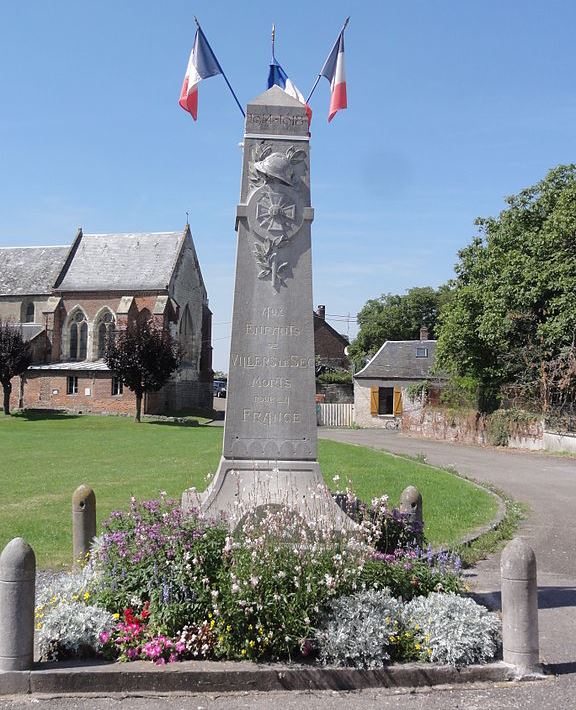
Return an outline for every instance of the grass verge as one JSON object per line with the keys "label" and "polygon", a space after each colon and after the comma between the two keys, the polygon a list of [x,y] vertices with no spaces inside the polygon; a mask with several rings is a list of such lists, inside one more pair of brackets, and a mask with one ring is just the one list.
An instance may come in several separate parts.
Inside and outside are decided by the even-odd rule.
{"label": "grass verge", "polygon": [[[77,486],[85,482],[96,492],[99,522],[115,509],[125,508],[131,495],[140,499],[153,498],[162,490],[177,499],[185,488],[195,485],[200,491],[206,487],[208,475],[216,470],[221,452],[223,429],[218,427],[192,426],[170,421],[143,421],[140,425],[127,418],[47,414],[40,416],[35,413],[0,418],[0,550],[12,537],[23,536],[34,546],[39,567],[59,567],[69,565],[71,557],[71,496]],[[406,485],[415,485],[423,495],[427,538],[435,545],[453,545],[469,531],[489,522],[495,516],[496,504],[493,496],[448,472],[394,455],[357,446],[322,440],[319,444],[319,461],[328,485],[334,488],[343,488],[348,483],[364,501],[387,492],[394,506]]]}
{"label": "grass verge", "polygon": [[520,523],[526,518],[529,511],[529,505],[511,499],[501,491],[490,488],[501,497],[505,505],[505,513],[501,522],[493,529],[483,534],[475,540],[463,545],[457,545],[453,548],[460,556],[464,567],[471,567],[481,560],[502,549],[508,541],[512,539],[517,531]]}

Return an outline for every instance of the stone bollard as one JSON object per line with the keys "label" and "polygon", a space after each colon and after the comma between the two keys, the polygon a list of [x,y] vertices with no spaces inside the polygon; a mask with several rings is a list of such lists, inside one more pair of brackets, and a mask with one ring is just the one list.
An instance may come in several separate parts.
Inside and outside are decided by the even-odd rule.
{"label": "stone bollard", "polygon": [[73,564],[76,569],[84,563],[92,541],[96,534],[96,500],[95,495],[92,489],[85,485],[80,485],[74,492],[72,499],[72,526],[73,548]]}
{"label": "stone bollard", "polygon": [[536,570],[536,559],[532,548],[522,539],[517,537],[507,544],[502,553],[501,560],[501,575],[503,658],[504,662],[514,666],[519,677],[541,673],[539,661],[538,607]]}
{"label": "stone bollard", "polygon": [[423,523],[423,508],[422,495],[415,486],[408,486],[403,491],[400,498],[400,512],[410,514],[414,522]]}
{"label": "stone bollard", "polygon": [[31,669],[33,661],[34,651],[35,578],[36,564],[34,551],[23,538],[14,538],[6,546],[0,556],[0,671],[22,671]]}

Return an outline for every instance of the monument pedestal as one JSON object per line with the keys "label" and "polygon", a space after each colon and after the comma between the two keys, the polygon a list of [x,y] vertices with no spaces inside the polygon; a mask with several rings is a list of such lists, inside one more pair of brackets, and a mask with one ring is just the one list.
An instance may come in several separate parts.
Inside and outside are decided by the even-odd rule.
{"label": "monument pedestal", "polygon": [[315,374],[311,250],[311,224],[314,215],[310,200],[309,125],[304,105],[274,85],[247,106],[241,193],[236,219],[238,242],[223,454],[218,471],[206,492],[186,491],[183,496],[184,508],[199,507],[204,514],[216,516],[224,512],[235,526],[248,510],[268,505],[281,505],[296,510],[311,526],[322,519],[333,528],[352,527],[352,522],[334,502],[323,481],[317,461]]}
{"label": "monument pedestal", "polygon": [[183,493],[183,508],[188,509],[199,509],[204,516],[216,519],[224,515],[229,519],[231,528],[235,528],[247,514],[257,509],[264,509],[269,506],[280,506],[297,512],[310,527],[319,526],[335,529],[346,529],[352,527],[351,519],[335,504],[332,496],[325,484],[318,463],[311,461],[297,461],[229,460],[222,458],[217,473],[206,491],[199,493],[194,489],[189,489]]}

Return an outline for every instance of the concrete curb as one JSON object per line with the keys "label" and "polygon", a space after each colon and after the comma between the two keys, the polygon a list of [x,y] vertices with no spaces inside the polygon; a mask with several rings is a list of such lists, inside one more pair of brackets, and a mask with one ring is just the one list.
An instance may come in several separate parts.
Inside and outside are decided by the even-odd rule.
{"label": "concrete curb", "polygon": [[254,664],[245,662],[220,662],[190,661],[161,666],[141,661],[129,663],[88,662],[36,663],[31,671],[16,671],[0,672],[0,695],[37,694],[61,694],[80,695],[88,693],[152,693],[267,691],[296,690],[323,690],[346,691],[371,688],[428,687],[440,685],[457,685],[468,683],[515,681],[514,668],[502,662],[458,668],[428,664],[400,664],[378,669],[369,669]]}

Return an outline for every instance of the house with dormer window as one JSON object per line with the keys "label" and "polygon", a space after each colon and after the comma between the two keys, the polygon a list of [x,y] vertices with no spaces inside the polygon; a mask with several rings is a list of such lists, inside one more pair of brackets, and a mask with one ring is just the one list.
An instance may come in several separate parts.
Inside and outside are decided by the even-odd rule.
{"label": "house with dormer window", "polygon": [[[354,375],[354,413],[355,423],[360,427],[400,428],[403,413],[421,408],[423,404],[422,397],[410,398],[409,393],[410,385],[429,380],[432,376],[437,341],[428,339],[428,329],[422,326],[419,340],[395,341],[386,341],[368,363]],[[434,375],[435,382],[442,382],[442,376]]]}
{"label": "house with dormer window", "polygon": [[34,362],[26,373],[22,387],[15,385],[14,389],[26,409],[45,408],[81,412],[133,413],[135,396],[108,369],[103,359],[108,340],[132,321],[151,320],[159,327],[167,330],[180,343],[184,356],[182,365],[161,391],[147,394],[144,403],[144,413],[164,413],[193,408],[210,408],[212,404],[211,333],[211,312],[189,225],[179,232],[111,234],[87,234],[79,230],[72,246],[0,248],[0,318],[20,325],[25,339],[31,343]]}

